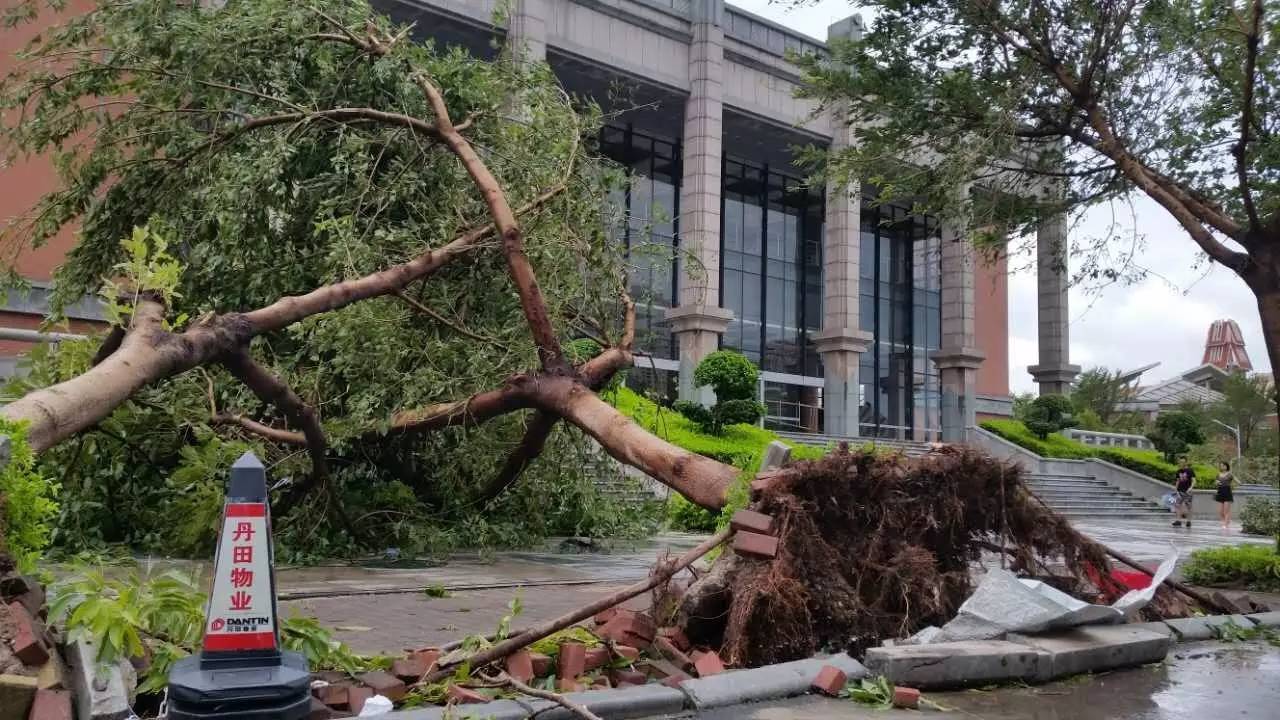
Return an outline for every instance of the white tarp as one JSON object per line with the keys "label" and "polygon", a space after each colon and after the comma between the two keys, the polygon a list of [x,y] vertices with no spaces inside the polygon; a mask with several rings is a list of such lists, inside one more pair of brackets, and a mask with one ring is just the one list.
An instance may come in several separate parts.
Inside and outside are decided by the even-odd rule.
{"label": "white tarp", "polygon": [[990,570],[970,598],[961,606],[955,618],[942,627],[928,627],[906,641],[913,644],[999,638],[1010,632],[1034,633],[1089,624],[1117,624],[1149,603],[1159,585],[1171,574],[1178,556],[1176,548],[1171,548],[1171,552],[1158,567],[1148,588],[1130,591],[1109,606],[1085,603],[1037,580],[1020,579],[1004,569]]}

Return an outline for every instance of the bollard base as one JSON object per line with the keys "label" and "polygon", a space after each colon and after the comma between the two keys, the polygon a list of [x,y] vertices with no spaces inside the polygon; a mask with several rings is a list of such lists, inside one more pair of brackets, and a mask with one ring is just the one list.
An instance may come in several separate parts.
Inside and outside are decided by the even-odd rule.
{"label": "bollard base", "polygon": [[310,706],[310,677],[304,656],[295,652],[283,651],[278,664],[265,667],[233,662],[203,663],[198,655],[177,660],[171,671],[168,692],[168,717],[172,720],[301,720],[307,717]]}

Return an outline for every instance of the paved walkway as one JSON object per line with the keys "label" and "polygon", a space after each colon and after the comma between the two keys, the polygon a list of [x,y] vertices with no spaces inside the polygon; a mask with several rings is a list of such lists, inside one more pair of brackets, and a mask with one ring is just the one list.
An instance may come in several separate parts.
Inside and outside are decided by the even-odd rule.
{"label": "paved walkway", "polygon": [[[525,611],[514,621],[518,627],[550,619],[644,578],[660,553],[668,551],[677,554],[699,543],[701,535],[665,534],[645,542],[606,553],[564,552],[553,546],[541,551],[499,553],[491,563],[474,556],[463,556],[441,567],[387,568],[336,566],[285,569],[277,573],[282,612],[317,617],[355,650],[366,653],[398,652],[405,648],[437,645],[474,633],[492,633],[518,591]],[[1125,520],[1121,522],[1076,522],[1077,528],[1116,549],[1153,566],[1166,555],[1171,543],[1182,557],[1197,548],[1248,542],[1264,544],[1274,541],[1235,533],[1224,535],[1217,525],[1175,529],[1166,523]],[[450,589],[450,598],[431,598],[419,589],[438,584]],[[641,608],[647,602],[644,595],[634,603]]]}

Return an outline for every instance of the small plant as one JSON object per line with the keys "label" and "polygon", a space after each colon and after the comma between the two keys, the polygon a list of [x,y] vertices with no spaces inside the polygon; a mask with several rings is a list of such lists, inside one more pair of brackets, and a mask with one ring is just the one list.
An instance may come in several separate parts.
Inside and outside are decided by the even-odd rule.
{"label": "small plant", "polygon": [[1028,429],[1041,440],[1045,439],[1051,434],[1066,428],[1075,426],[1076,422],[1073,416],[1073,406],[1067,397],[1060,395],[1042,395],[1034,400],[1027,412],[1025,424]]}
{"label": "small plant", "polygon": [[1231,620],[1227,620],[1224,624],[1211,627],[1211,631],[1216,639],[1225,642],[1243,642],[1257,640],[1263,640],[1276,647],[1280,647],[1280,632],[1273,628],[1263,626],[1253,627],[1245,627],[1237,624]]}
{"label": "small plant", "polygon": [[883,676],[879,676],[873,679],[865,678],[851,682],[846,687],[844,694],[850,699],[857,703],[881,709],[887,709],[892,707],[894,693],[892,684]]}
{"label": "small plant", "polygon": [[694,380],[697,387],[710,386],[716,395],[716,403],[710,410],[697,403],[681,401],[674,404],[674,409],[701,427],[705,433],[721,436],[727,426],[741,424],[754,424],[763,416],[764,406],[756,400],[759,372],[753,363],[740,353],[723,350],[709,354],[695,369]]}
{"label": "small plant", "polygon": [[1181,571],[1187,581],[1197,585],[1243,587],[1251,590],[1267,592],[1280,591],[1280,557],[1271,546],[1246,544],[1231,547],[1208,548],[1194,551]]}
{"label": "small plant", "polygon": [[352,675],[368,670],[389,668],[389,661],[384,658],[362,656],[355,653],[346,645],[334,638],[331,633],[313,618],[294,616],[281,620],[280,627],[282,644],[287,649],[302,653],[306,658],[311,670],[340,670]]}
{"label": "small plant", "polygon": [[715,532],[720,514],[708,510],[689,501],[677,493],[672,493],[667,501],[666,512],[667,521],[670,528],[674,530],[689,532]]}
{"label": "small plant", "polygon": [[7,437],[9,456],[0,462],[0,549],[6,550],[22,572],[31,572],[50,540],[53,522],[58,512],[58,505],[55,499],[58,488],[46,480],[37,469],[34,455],[26,440],[25,426],[0,419],[0,434]]}
{"label": "small plant", "polygon": [[451,594],[444,585],[440,583],[436,583],[424,588],[423,593],[430,598],[446,598],[451,597]]}
{"label": "small plant", "polygon": [[1280,501],[1264,497],[1254,497],[1247,500],[1239,513],[1243,531],[1251,534],[1271,536],[1280,535]]}

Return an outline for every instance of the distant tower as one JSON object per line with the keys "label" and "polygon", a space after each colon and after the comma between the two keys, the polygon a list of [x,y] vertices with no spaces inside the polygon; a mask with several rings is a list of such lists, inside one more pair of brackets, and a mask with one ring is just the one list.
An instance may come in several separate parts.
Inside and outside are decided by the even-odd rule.
{"label": "distant tower", "polygon": [[1239,326],[1233,319],[1216,320],[1211,324],[1206,341],[1202,364],[1210,364],[1225,370],[1235,370],[1252,371],[1252,367]]}

